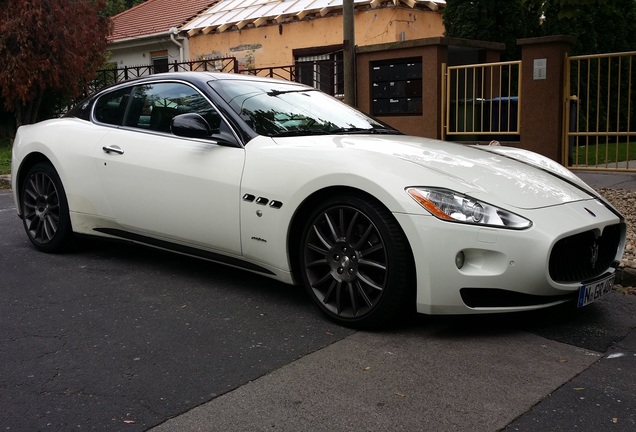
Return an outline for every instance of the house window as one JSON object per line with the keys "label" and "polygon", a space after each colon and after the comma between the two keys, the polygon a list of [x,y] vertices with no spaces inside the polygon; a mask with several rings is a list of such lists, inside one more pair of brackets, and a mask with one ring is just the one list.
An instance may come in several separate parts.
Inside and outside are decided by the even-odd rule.
{"label": "house window", "polygon": [[155,73],[159,73],[168,72],[169,67],[168,54],[168,50],[163,50],[161,51],[154,51],[150,52],[150,56],[154,72]]}
{"label": "house window", "polygon": [[377,62],[371,63],[372,99],[372,113],[377,116],[398,115],[418,115],[422,113],[422,58],[411,58]]}
{"label": "house window", "polygon": [[314,87],[330,95],[338,97],[343,97],[344,93],[344,82],[343,53],[341,45],[336,47],[331,46],[318,48],[294,50],[294,54],[296,67],[296,79],[297,81]]}

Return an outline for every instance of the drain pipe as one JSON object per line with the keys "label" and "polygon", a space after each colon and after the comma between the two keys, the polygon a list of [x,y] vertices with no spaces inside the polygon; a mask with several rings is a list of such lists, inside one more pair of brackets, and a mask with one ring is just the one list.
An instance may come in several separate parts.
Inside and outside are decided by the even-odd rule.
{"label": "drain pipe", "polygon": [[170,39],[179,47],[179,55],[180,63],[184,63],[184,50],[183,43],[179,42],[175,37],[179,32],[179,30],[175,27],[171,27],[169,30],[170,35]]}

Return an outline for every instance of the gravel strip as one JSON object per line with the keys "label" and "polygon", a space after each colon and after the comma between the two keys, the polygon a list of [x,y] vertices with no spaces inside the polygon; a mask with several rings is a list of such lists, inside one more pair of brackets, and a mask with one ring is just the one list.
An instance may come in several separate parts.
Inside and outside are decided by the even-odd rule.
{"label": "gravel strip", "polygon": [[621,267],[627,267],[636,269],[636,237],[634,229],[636,225],[636,190],[610,189],[603,189],[598,189],[598,192],[602,195],[613,205],[620,211],[627,221],[627,238],[624,255],[621,261]]}
{"label": "gravel strip", "polygon": [[626,278],[624,284],[629,286],[617,286],[617,290],[630,294],[636,294],[636,288],[633,281],[636,279],[636,236],[635,232],[636,224],[636,190],[616,189],[601,188],[596,190],[602,195],[613,205],[620,211],[625,218],[627,223],[627,234],[625,250],[620,266],[624,273],[629,274],[630,278]]}

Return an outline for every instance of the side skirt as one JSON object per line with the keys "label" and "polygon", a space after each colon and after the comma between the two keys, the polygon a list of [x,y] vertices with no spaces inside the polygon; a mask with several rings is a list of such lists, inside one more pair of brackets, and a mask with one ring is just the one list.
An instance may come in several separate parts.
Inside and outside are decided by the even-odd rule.
{"label": "side skirt", "polygon": [[110,228],[96,228],[93,230],[105,234],[139,243],[163,249],[220,263],[243,269],[268,275],[276,275],[273,272],[263,267],[235,258],[187,246],[172,243],[118,229]]}

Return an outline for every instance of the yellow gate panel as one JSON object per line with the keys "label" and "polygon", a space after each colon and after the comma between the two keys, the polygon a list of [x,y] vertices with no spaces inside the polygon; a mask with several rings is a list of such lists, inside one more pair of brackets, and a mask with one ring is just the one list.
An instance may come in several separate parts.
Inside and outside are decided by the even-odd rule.
{"label": "yellow gate panel", "polygon": [[564,164],[573,169],[623,171],[636,172],[636,52],[618,53],[567,57],[566,61],[564,123]]}
{"label": "yellow gate panel", "polygon": [[500,139],[518,141],[521,119],[520,101],[521,93],[521,61],[513,61],[455,66],[443,65],[442,130],[442,138],[462,141]]}

